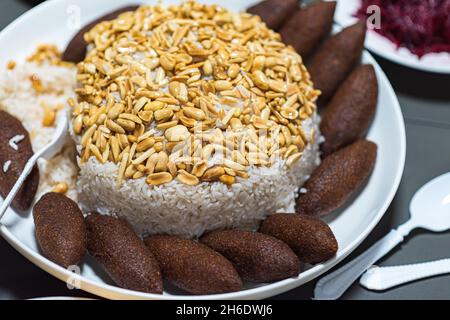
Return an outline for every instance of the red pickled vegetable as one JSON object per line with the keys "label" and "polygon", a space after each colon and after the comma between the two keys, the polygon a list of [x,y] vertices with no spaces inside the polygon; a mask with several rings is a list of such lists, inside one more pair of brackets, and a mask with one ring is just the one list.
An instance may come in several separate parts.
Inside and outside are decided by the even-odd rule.
{"label": "red pickled vegetable", "polygon": [[405,47],[420,58],[429,53],[450,52],[450,0],[361,0],[361,5],[355,16],[363,20],[374,13],[366,11],[369,6],[376,5],[381,9],[381,29],[375,29],[376,32],[389,39],[399,47]]}

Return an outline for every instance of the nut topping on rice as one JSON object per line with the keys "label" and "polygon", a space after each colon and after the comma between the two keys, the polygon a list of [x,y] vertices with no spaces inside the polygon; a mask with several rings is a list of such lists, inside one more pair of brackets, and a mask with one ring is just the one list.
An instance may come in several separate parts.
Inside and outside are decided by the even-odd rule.
{"label": "nut topping on rice", "polygon": [[259,17],[244,13],[233,13],[218,6],[203,5],[191,0],[176,6],[142,6],[137,11],[124,13],[114,20],[100,23],[84,36],[90,48],[85,60],[78,65],[78,104],[72,101],[73,119],[73,131],[81,145],[80,162],[87,163],[92,156],[101,164],[109,162],[117,164],[117,184],[121,185],[125,180],[146,178],[148,185],[156,186],[176,181],[193,187],[202,182],[220,182],[231,186],[239,179],[249,179],[250,168],[270,168],[280,159],[289,167],[301,160],[306,145],[315,142],[303,132],[302,123],[316,115],[315,102],[320,92],[314,89],[308,73],[299,55],[282,43],[279,34],[269,30]]}

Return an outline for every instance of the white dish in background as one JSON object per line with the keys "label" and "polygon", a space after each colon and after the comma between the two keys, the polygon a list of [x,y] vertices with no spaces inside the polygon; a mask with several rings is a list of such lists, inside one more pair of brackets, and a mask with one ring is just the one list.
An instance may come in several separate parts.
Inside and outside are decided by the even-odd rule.
{"label": "white dish in background", "polygon": [[[289,279],[272,284],[256,286],[240,292],[219,295],[201,296],[183,296],[166,293],[162,295],[148,294],[127,290],[114,286],[92,259],[87,257],[82,267],[81,276],[76,276],[42,256],[38,248],[34,233],[34,224],[31,215],[19,215],[11,210],[7,214],[0,229],[0,233],[16,250],[45,271],[64,281],[71,277],[79,281],[83,290],[102,297],[115,299],[263,299],[291,290],[321,275],[349,255],[367,236],[377,224],[389,206],[398,188],[404,168],[406,149],[405,127],[400,107],[394,92],[386,76],[369,53],[365,51],[362,62],[374,64],[379,82],[380,90],[378,112],[367,138],[377,143],[379,147],[378,158],[374,172],[366,187],[350,206],[340,214],[327,219],[338,240],[340,247],[336,257],[323,264],[317,265],[301,273],[297,278]],[[21,61],[35,49],[36,45],[43,43],[54,43],[63,49],[75,32],[67,27],[68,8],[73,4],[73,0],[52,0],[45,2],[23,15],[0,33],[0,46],[5,49],[0,52],[0,65],[3,69],[10,59]],[[158,1],[117,0],[113,2],[108,0],[78,0],[77,5],[81,10],[82,25],[121,6],[138,3],[154,4]],[[231,0],[220,3],[234,10],[243,10],[256,1]],[[179,2],[174,0],[163,0],[164,4]],[[202,2],[219,3],[211,0]]]}
{"label": "white dish in background", "polygon": [[[450,53],[443,52],[441,53],[431,53],[419,58],[415,55],[405,48],[398,48],[393,42],[372,30],[367,31],[366,45],[365,45],[367,49],[382,57],[395,63],[403,65],[418,70],[436,73],[450,74]],[[335,22],[344,27],[351,25],[359,20],[353,16],[360,6],[361,0],[337,0],[337,7],[335,17]]]}

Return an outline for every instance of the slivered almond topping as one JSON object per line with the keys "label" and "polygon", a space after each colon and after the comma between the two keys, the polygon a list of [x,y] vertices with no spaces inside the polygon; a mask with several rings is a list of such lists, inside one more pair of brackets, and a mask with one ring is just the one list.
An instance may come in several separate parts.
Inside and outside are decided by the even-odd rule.
{"label": "slivered almond topping", "polygon": [[[139,179],[147,176],[147,184],[155,186],[167,183],[174,179],[189,186],[202,182],[219,182],[230,185],[241,179],[249,179],[249,166],[270,167],[275,157],[279,157],[290,167],[301,158],[303,150],[310,141],[303,133],[302,123],[316,113],[315,102],[321,92],[315,90],[300,56],[291,48],[282,43],[279,34],[268,29],[264,23],[247,13],[234,13],[215,5],[206,5],[190,0],[180,5],[167,7],[163,5],[145,6],[111,21],[105,21],[84,34],[90,48],[85,60],[77,65],[77,100],[68,101],[73,111],[72,127],[81,144],[80,158],[83,163],[93,156],[101,163],[110,161],[118,165],[117,184],[121,184],[124,179]],[[45,92],[41,79],[35,77],[30,79],[36,91]],[[52,113],[47,110],[44,121],[48,125],[54,125]],[[41,55],[50,50],[43,50]]]}

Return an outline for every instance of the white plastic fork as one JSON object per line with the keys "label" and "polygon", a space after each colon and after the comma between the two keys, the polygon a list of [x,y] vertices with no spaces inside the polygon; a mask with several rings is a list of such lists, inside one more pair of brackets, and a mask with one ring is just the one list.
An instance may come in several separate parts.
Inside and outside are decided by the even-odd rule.
{"label": "white plastic fork", "polygon": [[416,193],[411,202],[410,207],[411,219],[402,225],[398,229],[393,230],[367,250],[367,251],[345,265],[324,277],[317,283],[314,291],[315,299],[320,300],[334,300],[339,298],[363,273],[400,243],[415,229],[420,228],[433,232],[442,232],[450,229],[450,172],[433,180],[425,185]]}
{"label": "white plastic fork", "polygon": [[450,258],[441,260],[423,263],[407,265],[387,267],[383,267],[373,266],[361,277],[360,282],[361,285],[369,290],[378,291],[382,291],[415,281],[440,275],[449,274],[450,272]]}
{"label": "white plastic fork", "polygon": [[57,120],[56,129],[52,141],[46,146],[38,152],[33,155],[28,161],[25,166],[21,174],[17,180],[15,184],[1,205],[0,210],[0,222],[11,203],[24,183],[39,159],[42,158],[49,160],[55,156],[61,149],[64,145],[66,141],[68,133],[68,124],[67,113],[63,110],[58,113]]}

